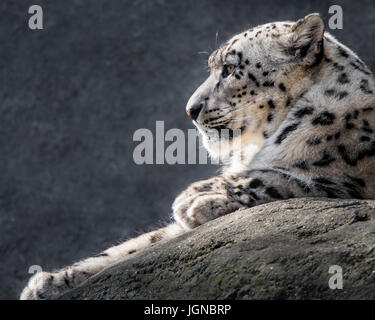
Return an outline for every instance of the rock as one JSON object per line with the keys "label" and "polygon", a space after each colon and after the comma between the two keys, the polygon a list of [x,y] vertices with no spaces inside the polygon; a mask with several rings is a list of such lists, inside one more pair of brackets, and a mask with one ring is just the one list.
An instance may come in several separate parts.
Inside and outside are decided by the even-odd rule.
{"label": "rock", "polygon": [[[158,243],[93,277],[80,287],[62,296],[61,299],[375,299],[375,201],[356,200],[306,199],[295,199],[271,203],[236,212],[208,223],[175,239]],[[329,279],[340,274],[329,272],[330,267],[336,265],[342,268],[343,282],[343,289],[332,290],[329,286]]]}

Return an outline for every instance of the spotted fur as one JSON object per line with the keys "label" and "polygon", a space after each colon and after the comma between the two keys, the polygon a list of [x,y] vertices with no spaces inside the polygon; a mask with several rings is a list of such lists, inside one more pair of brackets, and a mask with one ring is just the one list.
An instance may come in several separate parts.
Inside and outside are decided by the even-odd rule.
{"label": "spotted fur", "polygon": [[[211,72],[208,78],[197,90],[188,102],[187,111],[202,135],[205,146],[213,157],[218,157],[226,164],[221,174],[210,179],[194,183],[177,197],[172,207],[175,223],[112,248],[97,256],[52,273],[40,273],[33,277],[21,295],[22,299],[41,299],[54,297],[80,284],[94,274],[155,242],[175,236],[225,214],[269,202],[291,198],[312,197],[375,199],[375,97],[374,79],[369,69],[353,52],[324,31],[324,23],[318,14],[312,14],[296,22],[280,22],[263,25],[237,35],[211,54],[208,62]],[[240,135],[221,135],[222,129],[242,131]],[[228,142],[229,147],[222,148],[223,139]]]}

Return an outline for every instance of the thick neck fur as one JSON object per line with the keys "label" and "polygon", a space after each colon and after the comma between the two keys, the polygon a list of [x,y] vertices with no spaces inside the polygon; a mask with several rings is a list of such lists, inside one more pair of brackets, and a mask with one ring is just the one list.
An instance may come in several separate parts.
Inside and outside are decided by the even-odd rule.
{"label": "thick neck fur", "polygon": [[[242,138],[242,149],[233,152],[229,162],[224,168],[224,172],[231,174],[247,168],[255,155],[274,143],[280,127],[293,120],[297,111],[312,104],[317,109],[335,112],[338,117],[343,117],[347,113],[371,105],[375,106],[375,89],[374,80],[371,72],[361,60],[349,49],[340,43],[330,35],[326,33],[324,37],[323,48],[323,57],[320,62],[311,68],[301,67],[295,69],[285,75],[290,83],[293,83],[288,94],[288,103],[277,101],[278,105],[283,105],[279,109],[272,124],[265,124],[263,128],[266,133],[266,139],[259,139],[259,135],[253,142],[253,137],[246,137],[246,133]],[[297,152],[306,153],[304,142],[299,146],[296,140],[292,148]],[[290,150],[285,150],[284,160],[295,155],[290,155]],[[266,155],[262,154],[263,160]]]}

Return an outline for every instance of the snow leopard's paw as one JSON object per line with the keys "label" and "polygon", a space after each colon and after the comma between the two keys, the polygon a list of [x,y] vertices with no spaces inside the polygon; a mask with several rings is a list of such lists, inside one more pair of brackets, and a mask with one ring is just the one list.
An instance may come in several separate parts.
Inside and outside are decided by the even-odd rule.
{"label": "snow leopard's paw", "polygon": [[179,195],[172,206],[175,220],[181,224],[185,229],[191,229],[218,217],[235,211],[241,207],[241,204],[228,196],[227,188],[225,181],[217,177],[211,179],[194,183],[186,190]]}
{"label": "snow leopard's paw", "polygon": [[[77,282],[77,274],[73,268],[67,268],[56,272],[39,272],[30,278],[27,286],[23,290],[20,296],[20,300],[36,300],[53,299],[57,297],[75,287],[75,282]],[[83,278],[78,280],[83,281]]]}

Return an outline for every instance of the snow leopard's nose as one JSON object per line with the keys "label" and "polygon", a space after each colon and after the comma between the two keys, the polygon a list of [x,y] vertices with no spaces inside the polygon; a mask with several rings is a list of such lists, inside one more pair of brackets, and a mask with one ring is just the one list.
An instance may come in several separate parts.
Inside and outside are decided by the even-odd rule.
{"label": "snow leopard's nose", "polygon": [[212,91],[214,87],[215,79],[211,76],[206,79],[206,80],[193,94],[190,98],[188,102],[186,107],[186,111],[189,117],[194,121],[199,121],[202,116],[203,111],[207,106],[209,98],[212,94]]}
{"label": "snow leopard's nose", "polygon": [[195,121],[198,117],[200,113],[204,106],[204,104],[203,102],[199,102],[190,106],[188,105],[186,109],[186,111],[188,115],[191,119]]}

